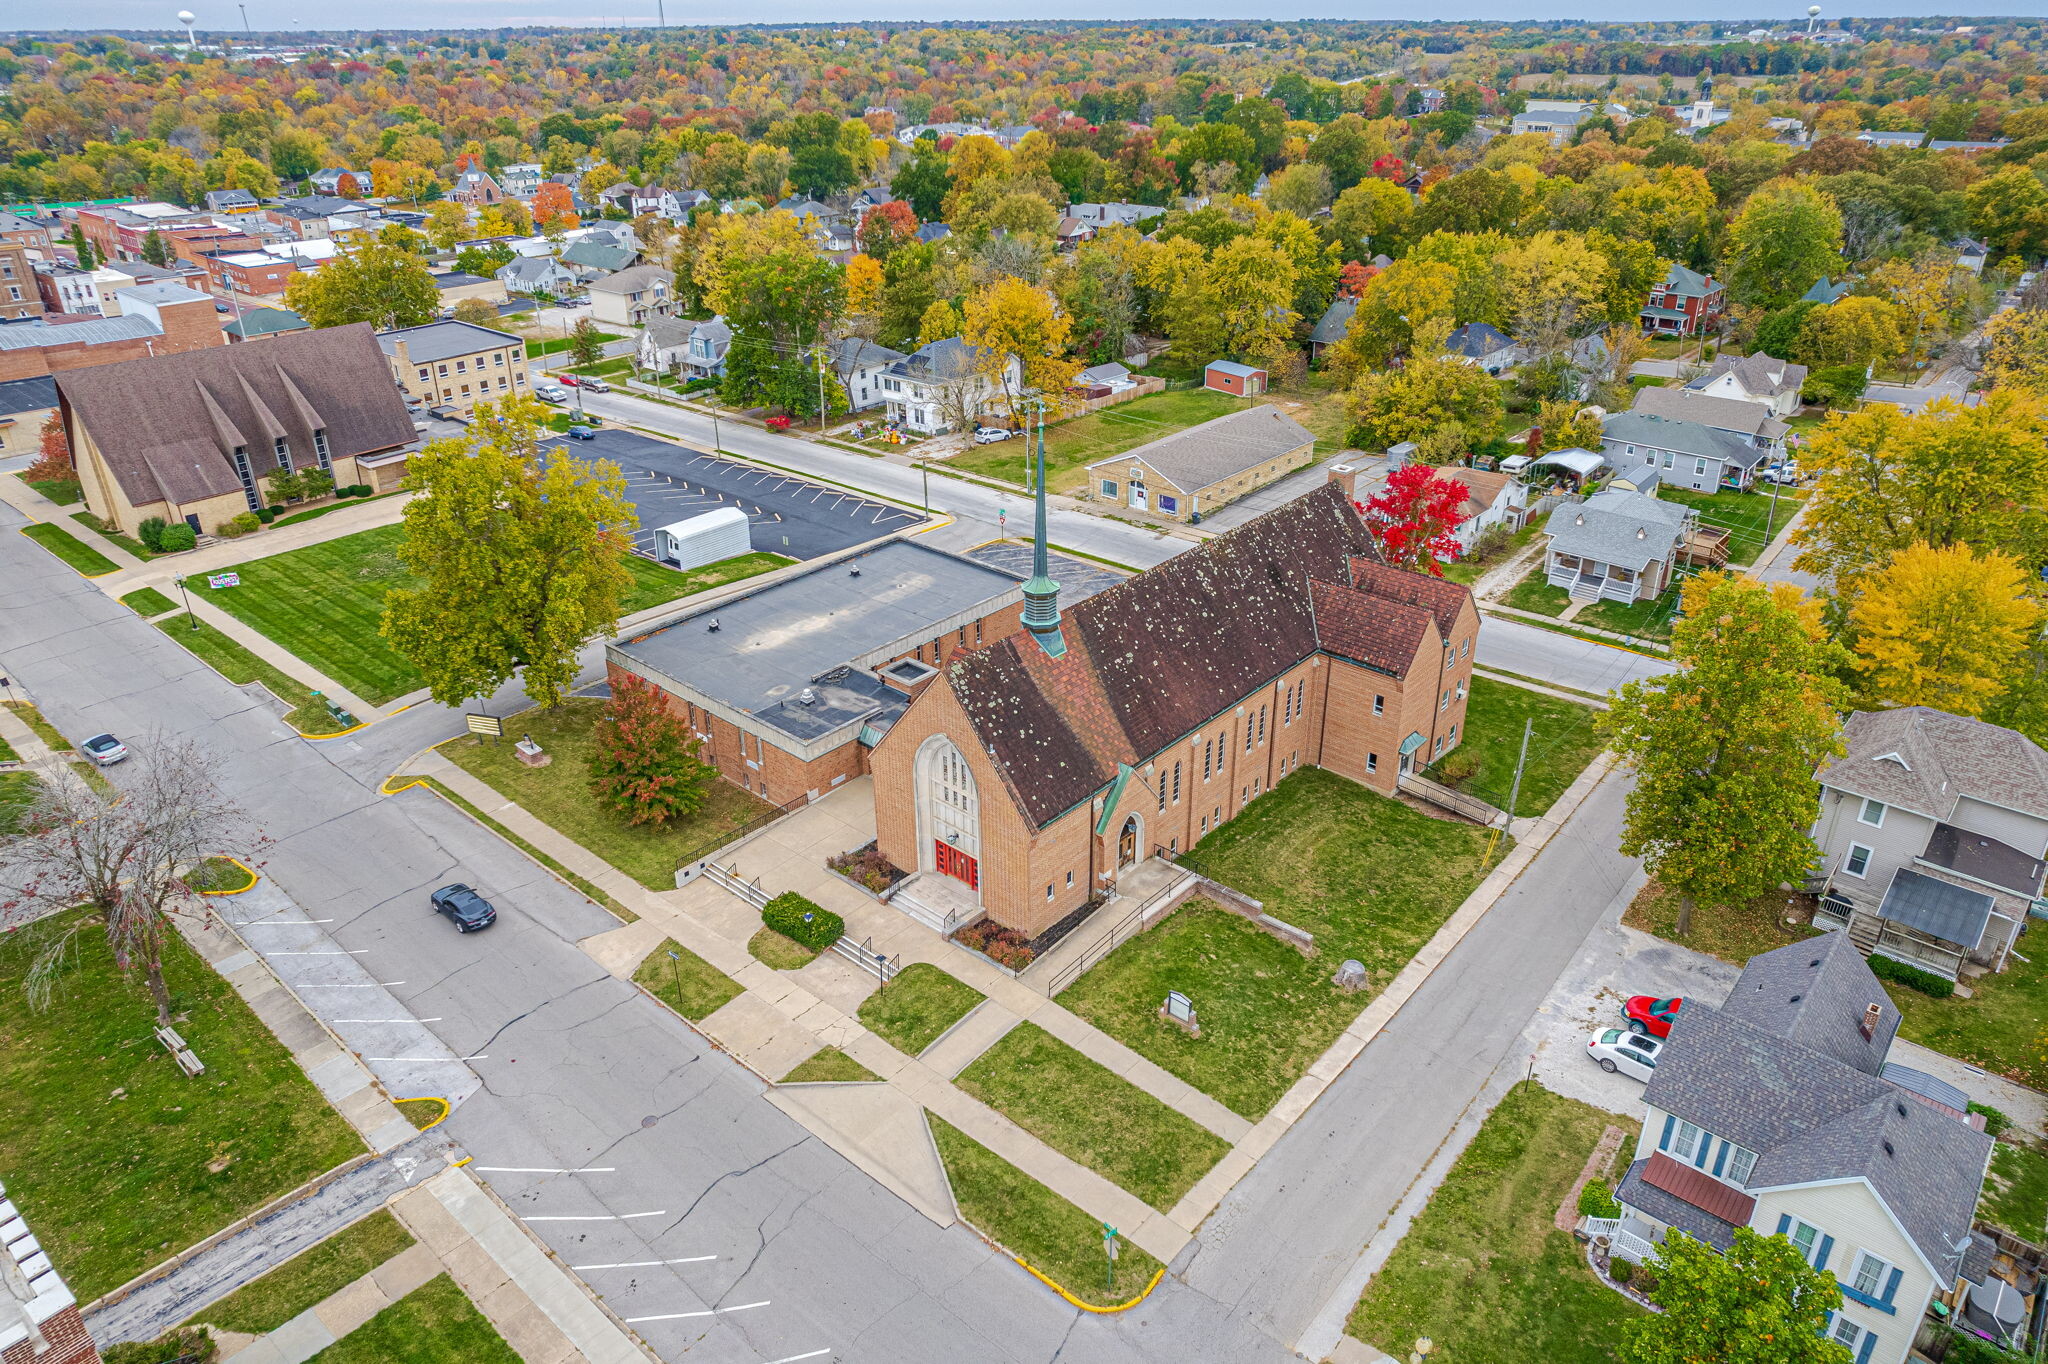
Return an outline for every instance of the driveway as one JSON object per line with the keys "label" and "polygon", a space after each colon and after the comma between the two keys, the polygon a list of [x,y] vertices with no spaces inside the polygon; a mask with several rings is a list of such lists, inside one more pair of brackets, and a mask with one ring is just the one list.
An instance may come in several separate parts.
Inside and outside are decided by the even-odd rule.
{"label": "driveway", "polygon": [[1322,460],[1255,491],[1202,518],[1203,527],[1220,532],[1241,525],[1313,490],[1329,479],[1329,470],[1338,465],[1349,465],[1359,470],[1357,498],[1363,500],[1378,491],[1385,481],[1386,459],[1384,455],[1370,455],[1355,451],[1348,451]]}

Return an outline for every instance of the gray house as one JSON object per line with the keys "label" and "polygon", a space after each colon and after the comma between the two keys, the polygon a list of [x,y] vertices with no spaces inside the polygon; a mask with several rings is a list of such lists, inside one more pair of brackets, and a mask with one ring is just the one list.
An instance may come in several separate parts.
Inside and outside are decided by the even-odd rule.
{"label": "gray house", "polygon": [[886,401],[880,383],[882,374],[891,366],[908,358],[905,354],[858,336],[849,336],[833,344],[830,350],[832,368],[846,391],[850,411],[859,412],[881,405]]}
{"label": "gray house", "polygon": [[1637,492],[1608,488],[1580,502],[1555,508],[1545,526],[1547,537],[1546,579],[1550,585],[1566,589],[1574,600],[1604,599],[1625,602],[1656,599],[1672,583],[1696,516],[1688,508]]}
{"label": "gray house", "polygon": [[2001,1300],[2013,1290],[1965,1253],[1993,1142],[1954,1085],[1888,1059],[1900,1015],[1854,946],[1838,935],[1793,944],[1753,957],[1719,1007],[1687,997],[1658,1053],[1644,1094],[1645,1114],[1634,1156],[1615,1193],[1622,1217],[1585,1220],[1581,1230],[1606,1240],[1613,1256],[1638,1262],[1674,1231],[1726,1252],[1738,1227],[1785,1239],[1814,1269],[1833,1272],[1842,1293],[1823,1330],[1855,1364],[1904,1364],[1936,1299],[1973,1317],[1978,1302]]}
{"label": "gray house", "polygon": [[1513,368],[1525,358],[1522,348],[1516,340],[1486,322],[1472,322],[1459,327],[1446,341],[1446,357],[1460,360],[1485,370],[1488,374],[1497,375]]}
{"label": "gray house", "polygon": [[1820,770],[1821,813],[1813,831],[1825,884],[1815,924],[1845,931],[1861,950],[1887,956],[1949,978],[2005,969],[2016,936],[2041,895],[2048,854],[2048,753],[2011,729],[1922,707],[1852,714],[1843,729],[1847,753]]}
{"label": "gray house", "polygon": [[1684,389],[1653,387],[1638,391],[1631,410],[1634,414],[1693,423],[1737,435],[1757,446],[1773,461],[1780,455],[1789,427],[1761,404]]}
{"label": "gray house", "polygon": [[1746,490],[1753,484],[1758,467],[1771,457],[1773,445],[1760,445],[1739,432],[1633,411],[1607,416],[1603,421],[1603,450],[1615,468],[1626,475],[1657,466],[1664,485],[1709,492],[1727,489]]}
{"label": "gray house", "polygon": [[495,272],[495,277],[504,283],[510,292],[524,294],[554,293],[573,290],[577,277],[552,256],[533,256],[514,259]]}
{"label": "gray house", "polygon": [[731,330],[720,316],[701,321],[655,316],[648,320],[641,335],[638,352],[640,366],[685,378],[714,378],[722,376],[732,337]]}
{"label": "gray house", "polygon": [[1320,359],[1326,350],[1344,338],[1357,308],[1357,300],[1353,298],[1338,298],[1331,303],[1309,333],[1310,353],[1311,360]]}

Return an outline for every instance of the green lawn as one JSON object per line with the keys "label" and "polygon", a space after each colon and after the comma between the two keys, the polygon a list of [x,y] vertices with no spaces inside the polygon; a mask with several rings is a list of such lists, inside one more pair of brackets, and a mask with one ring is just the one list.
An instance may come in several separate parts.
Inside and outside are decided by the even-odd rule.
{"label": "green lawn", "polygon": [[[1049,488],[1057,493],[1074,491],[1086,483],[1084,465],[1159,438],[1173,432],[1254,405],[1251,401],[1203,388],[1153,394],[1046,428],[1046,454]],[[949,467],[1022,485],[1028,460],[1034,459],[1035,441],[1016,436],[1006,442],[972,447],[947,462]]]}
{"label": "green lawn", "polygon": [[1654,880],[1640,889],[1623,916],[1623,924],[1740,966],[1752,957],[1820,933],[1804,920],[1789,926],[1783,923],[1789,912],[1805,913],[1798,899],[1782,893],[1767,894],[1748,904],[1730,907],[1695,905],[1688,936],[1680,938],[1676,930],[1680,906],[1676,896]]}
{"label": "green lawn", "polygon": [[[32,1010],[22,980],[40,934],[23,930],[0,940],[0,1162],[9,1191],[81,1301],[90,1301],[233,1220],[363,1151],[363,1142],[327,1103],[266,1026],[253,1015],[231,987],[193,954],[175,932],[165,939],[165,971],[179,1031],[208,1068],[203,1077],[188,1079],[151,1035],[155,1015],[142,981],[121,975],[96,925],[79,933],[48,1010]],[[60,916],[48,928],[69,927],[75,920]]]}
{"label": "green lawn", "polygon": [[1602,599],[1589,604],[1573,619],[1573,623],[1643,639],[1668,641],[1679,600],[1678,588],[1674,587],[1656,598],[1628,603]]}
{"label": "green lawn", "polygon": [[[533,357],[556,354],[566,350],[569,344],[568,337],[554,336],[541,340],[529,339],[525,342],[528,357]],[[601,342],[607,343],[621,339],[618,335],[599,331],[596,338]]]}
{"label": "green lawn", "polygon": [[815,960],[818,952],[772,929],[764,927],[753,935],[747,945],[750,954],[758,960],[776,970],[797,970]]}
{"label": "green lawn", "polygon": [[1448,581],[1470,585],[1491,568],[1507,561],[1523,551],[1542,530],[1537,523],[1530,523],[1514,533],[1507,548],[1502,552],[1484,561],[1463,559],[1444,566],[1443,578]]}
{"label": "green lawn", "polygon": [[[692,856],[723,841],[724,836],[773,810],[773,806],[720,777],[709,781],[705,803],[696,814],[663,825],[631,825],[593,800],[588,789],[588,764],[592,749],[591,729],[606,703],[596,698],[570,698],[554,710],[534,708],[507,719],[504,739],[464,736],[440,746],[444,755],[538,818],[654,891],[673,890],[676,868]],[[516,760],[513,738],[529,733],[554,760],[544,767],[528,767]]]}
{"label": "green lawn", "polygon": [[1887,983],[1888,993],[1902,1013],[1901,1036],[2038,1089],[2048,1089],[2048,1050],[2041,1045],[2043,1020],[2048,1018],[2048,953],[2028,946],[2031,963],[2013,955],[2006,971],[1971,981],[1972,998],[1936,999],[1904,986]]}
{"label": "green lawn", "polygon": [[1486,678],[1473,678],[1461,743],[1425,775],[1506,809],[1521,749],[1525,722],[1533,720],[1527,759],[1514,814],[1543,815],[1604,746],[1593,730],[1594,708]]}
{"label": "green lawn", "polygon": [[253,1334],[270,1332],[415,1244],[414,1239],[389,1211],[379,1210],[301,1253],[194,1316],[191,1321],[204,1322],[224,1330]]}
{"label": "green lawn", "polygon": [[860,1005],[857,1016],[865,1026],[906,1054],[916,1056],[986,997],[979,992],[931,963],[913,963]]}
{"label": "green lawn", "polygon": [[155,588],[145,588],[123,595],[119,601],[144,617],[152,617],[177,609],[177,603]]}
{"label": "green lawn", "polygon": [[42,714],[36,706],[29,702],[0,701],[0,705],[5,705],[34,732],[53,753],[71,752],[74,746]]}
{"label": "green lawn", "polygon": [[1512,588],[1499,599],[1502,605],[1515,609],[1553,617],[1561,615],[1571,604],[1567,590],[1547,583],[1546,566],[1539,562]]}
{"label": "green lawn", "polygon": [[1348,1333],[1402,1359],[1420,1336],[1436,1342],[1432,1359],[1454,1364],[1525,1360],[1556,1364],[1611,1364],[1620,1359],[1620,1330],[1641,1311],[1594,1277],[1571,1233],[1555,1229],[1552,1220],[1607,1124],[1633,1129],[1633,1124],[1522,1081],[1491,1114],[1351,1312]]}
{"label": "green lawn", "polygon": [[1731,565],[1752,564],[1777,532],[1782,531],[1807,495],[1806,490],[1787,488],[1777,491],[1775,513],[1772,493],[1723,491],[1712,493],[1669,487],[1660,490],[1659,498],[1698,510],[1702,524],[1722,527],[1730,531],[1729,550]]}
{"label": "green lawn", "polygon": [[311,509],[279,517],[271,525],[276,528],[320,518],[333,512],[403,494],[404,490],[400,489],[364,498],[342,499]]}
{"label": "green lawn", "polygon": [[1977,1213],[1978,1219],[2000,1227],[2020,1238],[2037,1245],[2048,1239],[2048,1154],[2037,1148],[2000,1141],[1995,1145]]}
{"label": "green lawn", "polygon": [[258,681],[290,708],[285,720],[303,733],[319,734],[332,733],[340,729],[322,701],[313,695],[313,690],[273,666],[215,627],[183,612],[154,622],[167,637],[194,654],[238,686]]}
{"label": "green lawn", "polygon": [[1098,1173],[1159,1210],[1168,1212],[1229,1149],[1228,1143],[1131,1083],[1029,1022],[1019,1024],[956,1077],[958,1087],[1007,1116],[1048,1145]]}
{"label": "green lawn", "polygon": [[[1322,769],[1304,767],[1187,852],[1183,864],[1264,902],[1267,913],[1315,934],[1317,955],[1311,959],[1228,911],[1195,902],[1119,947],[1058,996],[1063,1005],[1246,1118],[1257,1119],[1294,1083],[1435,932],[1482,878],[1486,830],[1429,817]],[[1198,1039],[1156,1016],[1168,988],[1190,996],[1203,1030]],[[1369,972],[1369,993],[1346,994],[1329,983],[1336,966],[1349,957],[1361,961]]]}
{"label": "green lawn", "polygon": [[780,1083],[877,1082],[883,1078],[836,1047],[823,1047],[782,1077]]}
{"label": "green lawn", "polygon": [[253,886],[256,880],[243,865],[228,857],[207,857],[197,866],[186,872],[182,878],[185,884],[201,893],[241,892]]}
{"label": "green lawn", "polygon": [[60,506],[71,505],[82,501],[82,488],[76,477],[38,480],[23,480],[35,491]]}
{"label": "green lawn", "polygon": [[744,991],[742,986],[672,939],[666,939],[635,968],[634,980],[645,987],[686,1019],[700,1021]]}
{"label": "green lawn", "polygon": [[1112,1280],[1108,1273],[1101,1222],[931,1113],[926,1115],[962,1217],[1081,1300],[1097,1306],[1115,1306],[1129,1301],[1145,1290],[1161,1267],[1156,1259],[1127,1240],[1120,1244]]}
{"label": "green lawn", "polygon": [[32,772],[25,770],[0,771],[0,835],[15,832],[25,808],[32,803],[40,786],[39,779]]}
{"label": "green lawn", "polygon": [[354,1331],[312,1357],[308,1364],[520,1364],[521,1356],[510,1347],[450,1278],[443,1274],[382,1311]]}
{"label": "green lawn", "polygon": [[42,546],[80,574],[89,577],[103,576],[117,571],[119,566],[113,561],[54,524],[37,523],[21,528],[21,533]]}
{"label": "green lawn", "polygon": [[[396,553],[406,530],[397,523],[237,565],[240,586],[206,591],[210,600],[372,704],[382,704],[425,685],[421,674],[378,634],[387,591],[413,581]],[[682,575],[635,555],[625,560],[634,584],[619,606],[623,615],[777,567],[790,561],[770,554],[749,554]]]}
{"label": "green lawn", "polygon": [[135,557],[146,560],[157,557],[157,552],[149,549],[140,541],[116,529],[108,529],[97,516],[85,511],[72,513],[72,519],[103,538],[117,545]]}

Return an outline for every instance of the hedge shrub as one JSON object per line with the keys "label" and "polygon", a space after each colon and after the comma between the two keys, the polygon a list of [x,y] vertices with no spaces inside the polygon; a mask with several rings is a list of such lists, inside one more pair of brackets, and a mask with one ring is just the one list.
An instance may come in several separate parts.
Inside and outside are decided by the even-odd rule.
{"label": "hedge shrub", "polygon": [[165,526],[159,533],[158,549],[166,554],[194,549],[196,542],[196,534],[190,526],[181,522]]}
{"label": "hedge shrub", "polygon": [[260,522],[267,525],[274,521],[280,513],[280,508],[269,506],[265,506],[256,510],[253,514],[258,518]]}
{"label": "hedge shrub", "polygon": [[1877,977],[1911,988],[1935,998],[1947,998],[1953,995],[1955,988],[1954,982],[1945,978],[1884,956],[1873,954],[1868,959],[1870,968]]}
{"label": "hedge shrub", "polygon": [[845,926],[842,917],[793,892],[785,892],[769,901],[762,911],[764,925],[814,950],[827,949],[844,934]]}
{"label": "hedge shrub", "polygon": [[1620,1217],[1620,1206],[1612,1194],[1606,1180],[1597,1177],[1590,1180],[1581,1191],[1577,1203],[1577,1210],[1581,1215],[1604,1219]]}
{"label": "hedge shrub", "polygon": [[216,534],[224,538],[236,538],[259,530],[264,523],[257,513],[245,511],[219,524],[215,530]]}
{"label": "hedge shrub", "polygon": [[1967,1112],[1974,1114],[1981,1114],[1985,1119],[1985,1132],[1995,1139],[2011,1127],[2011,1118],[1998,1108],[1971,1100],[1967,1106]]}
{"label": "hedge shrub", "polygon": [[166,519],[159,517],[150,517],[142,520],[138,525],[136,537],[150,552],[161,552],[164,548],[162,538],[167,527]]}

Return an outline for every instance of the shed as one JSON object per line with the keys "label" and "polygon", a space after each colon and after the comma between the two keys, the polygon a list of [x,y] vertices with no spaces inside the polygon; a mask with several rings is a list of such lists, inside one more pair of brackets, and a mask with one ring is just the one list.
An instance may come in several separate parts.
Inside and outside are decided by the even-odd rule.
{"label": "shed", "polygon": [[1262,396],[1266,391],[1268,376],[1266,370],[1229,361],[1218,360],[1209,363],[1204,370],[1204,387],[1244,397]]}
{"label": "shed", "polygon": [[654,554],[657,559],[681,570],[688,570],[743,555],[751,552],[750,523],[747,514],[739,508],[729,506],[659,527],[654,533]]}

